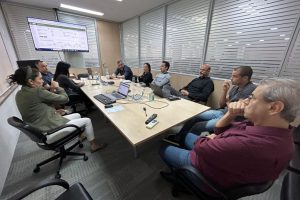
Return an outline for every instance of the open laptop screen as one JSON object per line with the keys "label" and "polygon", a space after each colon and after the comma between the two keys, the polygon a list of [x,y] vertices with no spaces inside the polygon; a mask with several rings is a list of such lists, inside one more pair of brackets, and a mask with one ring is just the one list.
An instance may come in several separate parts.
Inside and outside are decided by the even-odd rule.
{"label": "open laptop screen", "polygon": [[121,82],[118,89],[118,93],[123,94],[121,95],[127,96],[128,94],[129,89],[129,85],[122,83]]}

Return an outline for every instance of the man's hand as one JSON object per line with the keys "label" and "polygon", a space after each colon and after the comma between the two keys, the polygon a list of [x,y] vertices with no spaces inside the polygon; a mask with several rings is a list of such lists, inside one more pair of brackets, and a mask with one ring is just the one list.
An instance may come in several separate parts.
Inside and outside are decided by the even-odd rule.
{"label": "man's hand", "polygon": [[225,80],[223,84],[223,90],[226,94],[228,90],[229,90],[231,81],[229,80]]}
{"label": "man's hand", "polygon": [[182,90],[180,91],[183,96],[188,96],[189,94],[190,93],[186,90]]}
{"label": "man's hand", "polygon": [[56,112],[62,116],[66,114],[66,110],[62,109],[57,109]]}
{"label": "man's hand", "polygon": [[77,87],[81,87],[85,85],[85,82],[79,82],[77,85],[79,86]]}
{"label": "man's hand", "polygon": [[210,139],[214,139],[217,135],[213,133],[214,134],[211,134],[207,136],[206,137]]}
{"label": "man's hand", "polygon": [[238,102],[232,102],[228,104],[228,111],[229,115],[233,116],[242,115],[244,114],[244,110],[247,105],[247,99],[243,100],[239,100]]}

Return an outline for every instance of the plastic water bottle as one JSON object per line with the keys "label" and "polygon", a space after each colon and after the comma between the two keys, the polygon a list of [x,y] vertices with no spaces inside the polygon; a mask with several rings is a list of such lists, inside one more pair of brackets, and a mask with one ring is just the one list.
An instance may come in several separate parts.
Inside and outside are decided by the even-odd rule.
{"label": "plastic water bottle", "polygon": [[149,94],[149,101],[154,101],[154,93],[152,89],[151,92]]}

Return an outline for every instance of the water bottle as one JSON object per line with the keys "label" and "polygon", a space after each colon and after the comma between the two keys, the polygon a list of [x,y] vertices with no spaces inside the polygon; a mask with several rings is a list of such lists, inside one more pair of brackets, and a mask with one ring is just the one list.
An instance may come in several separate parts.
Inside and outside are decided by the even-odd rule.
{"label": "water bottle", "polygon": [[109,79],[110,75],[108,69],[109,68],[105,68],[104,70],[106,78]]}
{"label": "water bottle", "polygon": [[149,94],[149,101],[154,101],[154,93],[152,89],[151,92]]}
{"label": "water bottle", "polygon": [[96,84],[99,84],[99,76],[97,72],[95,72],[94,79],[96,80]]}

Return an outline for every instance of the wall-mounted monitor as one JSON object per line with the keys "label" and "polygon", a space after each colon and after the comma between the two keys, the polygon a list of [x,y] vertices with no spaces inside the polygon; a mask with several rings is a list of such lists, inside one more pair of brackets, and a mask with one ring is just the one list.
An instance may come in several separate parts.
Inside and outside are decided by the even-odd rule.
{"label": "wall-mounted monitor", "polygon": [[31,67],[36,68],[39,61],[40,60],[19,60],[18,59],[17,64],[19,68],[24,67],[30,66]]}
{"label": "wall-mounted monitor", "polygon": [[72,24],[47,20],[27,17],[28,22],[32,36],[35,47],[36,50],[43,51],[63,51],[84,52],[89,52],[88,44],[87,31],[86,26]]}

